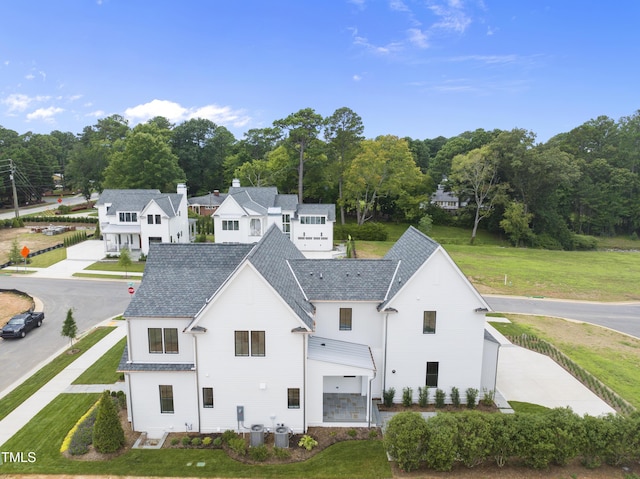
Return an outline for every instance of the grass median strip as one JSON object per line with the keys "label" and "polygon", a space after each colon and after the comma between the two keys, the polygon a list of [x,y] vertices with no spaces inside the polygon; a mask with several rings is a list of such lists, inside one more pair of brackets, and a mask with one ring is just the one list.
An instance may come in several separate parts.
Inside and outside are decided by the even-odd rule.
{"label": "grass median strip", "polygon": [[62,353],[52,361],[46,365],[9,393],[0,400],[0,420],[5,417],[70,364],[113,330],[113,326],[112,327],[97,328],[73,345],[73,350],[80,350],[74,354]]}
{"label": "grass median strip", "polygon": [[72,384],[111,384],[118,381],[120,374],[116,372],[126,344],[126,338],[123,338],[97,361],[75,380]]}

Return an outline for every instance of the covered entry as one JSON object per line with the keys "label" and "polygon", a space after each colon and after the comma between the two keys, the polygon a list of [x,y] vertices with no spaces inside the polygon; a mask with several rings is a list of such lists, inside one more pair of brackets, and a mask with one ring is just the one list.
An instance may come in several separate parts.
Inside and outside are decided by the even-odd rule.
{"label": "covered entry", "polygon": [[371,417],[371,382],[375,377],[375,366],[370,349],[367,345],[310,336],[308,353],[309,365],[309,393],[308,397],[309,409],[309,425],[360,426],[367,426]]}

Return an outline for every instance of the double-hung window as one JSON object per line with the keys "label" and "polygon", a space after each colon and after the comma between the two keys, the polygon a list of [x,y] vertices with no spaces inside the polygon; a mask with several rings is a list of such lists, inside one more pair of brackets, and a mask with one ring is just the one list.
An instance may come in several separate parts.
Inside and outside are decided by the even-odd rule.
{"label": "double-hung window", "polygon": [[439,362],[426,362],[426,380],[425,385],[429,387],[438,387],[438,382]]}
{"label": "double-hung window", "polygon": [[212,408],[214,407],[214,403],[213,388],[209,387],[204,387],[203,389],[202,387],[203,401],[203,407],[206,408]]}

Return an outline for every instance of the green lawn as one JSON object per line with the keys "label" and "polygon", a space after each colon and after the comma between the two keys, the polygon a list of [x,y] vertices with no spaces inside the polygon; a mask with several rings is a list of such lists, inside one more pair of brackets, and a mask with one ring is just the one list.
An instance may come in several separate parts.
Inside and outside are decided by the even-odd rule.
{"label": "green lawn", "polygon": [[[98,394],[61,394],[47,406],[28,424],[3,446],[3,450],[32,452],[36,453],[36,461],[31,463],[5,463],[2,467],[2,474],[51,474],[196,477],[257,478],[391,478],[391,470],[381,441],[348,441],[332,445],[306,462],[280,465],[248,465],[232,460],[222,450],[196,449],[131,450],[109,461],[76,461],[64,458],[59,450],[65,436],[78,420],[98,399]],[[195,467],[196,462],[205,462],[204,467]]]}
{"label": "green lawn", "polygon": [[0,420],[2,419],[48,382],[76,359],[83,354],[91,347],[115,328],[98,328],[74,344],[73,348],[80,351],[72,355],[65,352],[57,357],[30,377],[24,382],[0,400]]}
{"label": "green lawn", "polygon": [[30,262],[29,267],[46,268],[61,261],[66,259],[67,255],[66,248],[59,248],[30,258]]}
{"label": "green lawn", "polygon": [[75,380],[73,384],[112,384],[119,380],[120,374],[116,372],[126,344],[126,338],[123,338],[88,369]]}
{"label": "green lawn", "polygon": [[144,272],[145,262],[134,262],[128,267],[126,269],[119,265],[117,261],[99,261],[88,266],[83,270],[95,271],[126,272],[135,272],[140,273]]}

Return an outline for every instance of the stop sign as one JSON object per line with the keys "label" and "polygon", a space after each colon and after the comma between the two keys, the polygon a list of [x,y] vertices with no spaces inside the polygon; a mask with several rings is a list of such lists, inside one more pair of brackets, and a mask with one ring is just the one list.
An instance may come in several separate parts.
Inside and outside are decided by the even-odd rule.
{"label": "stop sign", "polygon": [[62,203],[62,198],[58,198],[57,201],[58,203]]}
{"label": "stop sign", "polygon": [[128,292],[132,295],[133,295],[135,290],[134,289],[133,287],[128,287]]}
{"label": "stop sign", "polygon": [[26,259],[28,256],[30,252],[30,249],[26,246],[25,246],[21,249],[20,253],[22,257]]}

